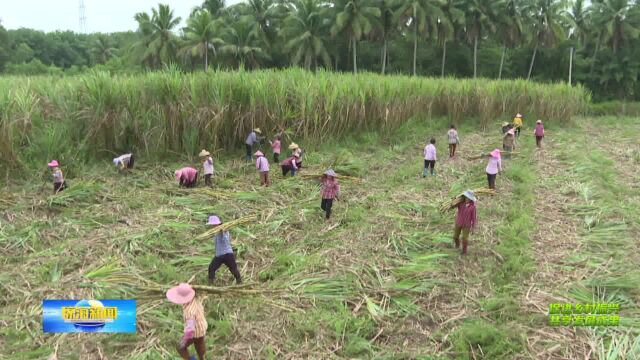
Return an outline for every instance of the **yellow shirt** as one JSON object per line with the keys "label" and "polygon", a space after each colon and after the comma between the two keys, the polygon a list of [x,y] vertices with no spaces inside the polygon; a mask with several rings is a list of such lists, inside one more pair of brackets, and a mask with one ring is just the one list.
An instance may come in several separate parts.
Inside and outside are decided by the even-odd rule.
{"label": "yellow shirt", "polygon": [[195,297],[190,303],[183,305],[183,317],[186,326],[187,320],[194,320],[195,326],[194,338],[197,338],[205,336],[208,324],[207,323],[203,307],[201,300]]}
{"label": "yellow shirt", "polygon": [[513,123],[515,128],[517,128],[522,127],[523,123],[522,118],[517,117],[513,119]]}

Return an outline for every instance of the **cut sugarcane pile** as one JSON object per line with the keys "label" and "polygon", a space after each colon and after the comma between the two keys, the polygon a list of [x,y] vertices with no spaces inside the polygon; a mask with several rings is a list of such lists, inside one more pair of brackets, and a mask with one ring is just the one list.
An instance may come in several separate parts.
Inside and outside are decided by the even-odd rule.
{"label": "cut sugarcane pile", "polygon": [[[456,207],[464,201],[464,196],[462,193],[450,200],[446,201],[441,204],[439,209],[441,212],[445,212],[451,209]],[[496,194],[495,190],[490,189],[486,188],[476,189],[472,190],[475,196],[482,195],[494,195]]]}
{"label": "cut sugarcane pile", "polygon": [[257,220],[257,216],[254,215],[250,215],[224,223],[201,234],[196,237],[196,239],[204,239],[208,238],[212,236],[216,233],[220,231],[227,231],[232,228],[236,226],[252,222]]}

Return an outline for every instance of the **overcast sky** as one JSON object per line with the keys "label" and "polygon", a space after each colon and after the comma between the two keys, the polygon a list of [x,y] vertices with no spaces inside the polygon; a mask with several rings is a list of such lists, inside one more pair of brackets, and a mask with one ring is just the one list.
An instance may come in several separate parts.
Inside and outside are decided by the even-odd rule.
{"label": "overcast sky", "polygon": [[[23,27],[46,31],[65,30],[79,31],[79,0],[0,0],[0,20],[3,26],[8,29],[15,29]],[[138,12],[150,12],[152,7],[156,7],[159,2],[169,5],[174,11],[174,16],[180,16],[184,21],[194,7],[202,4],[202,0],[84,0],[87,32],[110,32],[134,30],[138,27],[132,17]],[[227,0],[226,4],[231,5],[242,0]]]}

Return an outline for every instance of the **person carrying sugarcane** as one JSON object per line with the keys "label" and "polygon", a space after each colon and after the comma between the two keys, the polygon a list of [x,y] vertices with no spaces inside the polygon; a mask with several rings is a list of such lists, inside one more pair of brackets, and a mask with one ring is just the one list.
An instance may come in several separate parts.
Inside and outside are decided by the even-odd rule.
{"label": "person carrying sugarcane", "polygon": [[508,160],[511,156],[511,152],[515,150],[515,133],[514,129],[511,129],[507,131],[503,137],[503,150],[507,153],[505,157]]}
{"label": "person carrying sugarcane", "polygon": [[436,139],[431,137],[429,144],[426,145],[423,152],[424,158],[424,164],[423,177],[429,176],[429,169],[431,175],[435,177],[435,165],[437,157],[436,156],[436,146],[435,148]]}
{"label": "person carrying sugarcane", "polygon": [[256,158],[256,167],[259,172],[260,177],[261,185],[267,187],[270,185],[268,176],[269,172],[269,162],[268,160],[261,151],[257,151],[254,155]]}
{"label": "person carrying sugarcane", "polygon": [[461,254],[464,255],[467,253],[468,241],[470,232],[473,232],[477,223],[476,212],[476,198],[474,194],[471,190],[468,190],[463,193],[464,201],[457,205],[457,213],[455,221],[454,233],[453,238],[456,248],[460,248],[461,243],[459,239],[462,234],[462,247]]}
{"label": "person carrying sugarcane", "polygon": [[282,162],[281,165],[282,173],[283,177],[287,175],[287,173],[291,172],[291,177],[295,176],[298,169],[298,165],[299,155],[297,154],[293,154],[295,155],[289,157]]}
{"label": "person carrying sugarcane", "polygon": [[192,286],[186,283],[180,283],[180,284],[168,290],[166,296],[169,301],[183,307],[183,313],[184,329],[183,336],[179,342],[177,350],[182,359],[189,360],[195,360],[196,356],[191,356],[188,349],[189,345],[194,345],[199,360],[204,360],[206,350],[205,341],[205,337],[208,326],[202,302],[202,299],[198,298]]}
{"label": "person carrying sugarcane", "polygon": [[248,135],[245,141],[246,151],[246,157],[247,161],[251,161],[253,150],[254,145],[260,142],[260,137],[259,139],[258,134],[261,134],[261,129],[259,128],[254,128]]}
{"label": "person carrying sugarcane", "polygon": [[67,188],[67,184],[64,178],[63,172],[60,168],[57,160],[53,160],[48,163],[48,167],[51,169],[53,178],[53,185],[54,195],[61,191],[65,190]]}
{"label": "person carrying sugarcane", "polygon": [[127,153],[113,159],[113,161],[114,165],[120,170],[129,169],[133,168],[134,164],[134,157],[133,153]]}
{"label": "person carrying sugarcane", "polygon": [[449,146],[449,158],[455,158],[455,154],[457,147],[460,142],[457,130],[455,126],[456,125],[451,124],[449,129],[447,133],[448,142]]}
{"label": "person carrying sugarcane", "polygon": [[536,144],[537,148],[541,148],[542,146],[542,141],[544,137],[544,127],[541,120],[537,120],[536,125],[534,132],[534,135],[536,139]]}
{"label": "person carrying sugarcane", "polygon": [[325,213],[325,219],[329,221],[330,217],[334,198],[335,199],[338,199],[340,192],[340,186],[337,179],[337,175],[333,169],[329,169],[321,176],[321,195],[322,199],[321,204],[321,208]]}
{"label": "person carrying sugarcane", "polygon": [[199,156],[203,162],[204,178],[206,186],[212,187],[212,178],[215,172],[213,159],[210,154],[207,150],[203,149],[199,154]]}
{"label": "person carrying sugarcane", "polygon": [[523,118],[522,114],[518,113],[517,113],[513,120],[513,127],[515,130],[516,137],[519,137],[521,128],[522,128],[523,124]]}
{"label": "person carrying sugarcane", "polygon": [[[237,284],[242,284],[241,275],[238,269],[234,253],[231,244],[231,236],[229,231],[218,231],[214,236],[215,252],[215,256],[212,260],[208,268],[208,279],[209,283],[213,283],[215,280],[215,274],[222,264],[225,264],[233,275]],[[208,218],[207,225],[214,227],[214,228],[222,225],[222,220],[217,216],[213,215]]]}
{"label": "person carrying sugarcane", "polygon": [[198,177],[198,172],[195,168],[189,167],[185,167],[175,171],[176,179],[181,187],[192,188],[196,186]]}
{"label": "person carrying sugarcane", "polygon": [[280,135],[276,135],[273,141],[270,142],[271,148],[272,148],[273,158],[274,163],[279,163],[279,158],[281,151],[281,137]]}
{"label": "person carrying sugarcane", "polygon": [[488,155],[488,164],[486,168],[488,183],[489,188],[495,190],[496,188],[496,178],[498,173],[502,171],[501,155],[501,151],[499,149],[495,149],[490,153]]}

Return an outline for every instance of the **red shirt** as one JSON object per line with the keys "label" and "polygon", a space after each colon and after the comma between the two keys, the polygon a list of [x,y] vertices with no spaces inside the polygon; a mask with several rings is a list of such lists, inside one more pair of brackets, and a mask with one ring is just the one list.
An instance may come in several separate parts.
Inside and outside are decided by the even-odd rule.
{"label": "red shirt", "polygon": [[465,202],[458,205],[458,210],[456,218],[455,224],[463,228],[474,229],[476,225],[477,221],[476,216],[476,210],[475,203],[471,202]]}
{"label": "red shirt", "polygon": [[298,166],[297,168],[296,158],[293,156],[291,156],[283,161],[282,164],[284,166],[290,166],[297,170]]}
{"label": "red shirt", "polygon": [[322,181],[322,183],[321,194],[323,199],[333,199],[340,194],[340,186],[337,180],[335,179],[330,179],[328,178]]}

